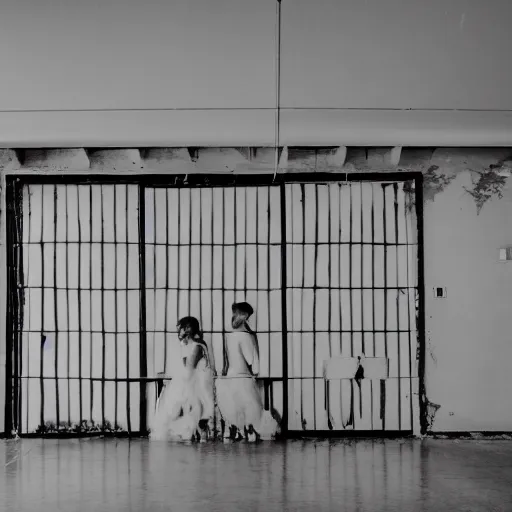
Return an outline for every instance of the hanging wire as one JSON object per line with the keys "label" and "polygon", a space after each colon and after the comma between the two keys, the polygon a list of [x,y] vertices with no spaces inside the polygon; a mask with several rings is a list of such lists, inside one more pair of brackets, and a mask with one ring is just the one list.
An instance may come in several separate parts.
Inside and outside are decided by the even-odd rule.
{"label": "hanging wire", "polygon": [[276,97],[275,120],[275,161],[273,181],[275,181],[279,166],[280,127],[280,100],[281,78],[281,4],[281,0],[277,0],[276,5]]}

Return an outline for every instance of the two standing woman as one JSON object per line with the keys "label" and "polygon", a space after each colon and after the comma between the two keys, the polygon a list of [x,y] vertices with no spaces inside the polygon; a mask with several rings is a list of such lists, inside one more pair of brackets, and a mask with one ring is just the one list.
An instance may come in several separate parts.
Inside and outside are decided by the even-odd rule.
{"label": "two standing woman", "polygon": [[176,375],[166,383],[157,403],[157,407],[151,428],[150,438],[156,440],[192,440],[198,433],[203,440],[213,433],[215,427],[214,420],[216,405],[225,423],[224,432],[225,439],[243,430],[249,440],[255,440],[258,436],[262,438],[272,438],[277,432],[278,426],[271,416],[270,412],[264,411],[260,392],[255,378],[259,372],[259,354],[256,336],[247,323],[254,310],[247,302],[232,304],[232,332],[226,335],[225,342],[224,376],[216,379],[213,354],[203,339],[197,319],[193,317],[182,318],[177,324],[181,353],[181,363]]}

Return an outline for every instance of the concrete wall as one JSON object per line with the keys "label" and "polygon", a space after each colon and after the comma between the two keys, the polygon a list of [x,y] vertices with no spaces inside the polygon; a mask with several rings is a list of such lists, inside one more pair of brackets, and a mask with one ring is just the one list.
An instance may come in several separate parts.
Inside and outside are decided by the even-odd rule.
{"label": "concrete wall", "polygon": [[[0,10],[0,53],[3,77],[0,86],[0,146],[11,147],[214,145],[272,145],[275,139],[276,73],[276,0],[250,0],[101,0],[3,0]],[[509,26],[512,4],[507,0],[384,0],[283,0],[281,69],[282,143],[293,145],[510,145],[512,140],[511,90],[512,70],[505,64],[512,49]]]}
{"label": "concrete wall", "polygon": [[[80,0],[2,0],[0,21],[0,44],[3,70],[0,88],[0,109],[43,109],[224,108],[275,107],[275,40],[276,0],[176,0],[169,2],[158,0],[109,0],[84,2]],[[428,4],[421,0],[282,0],[282,106],[287,107],[398,109],[511,109],[512,70],[506,65],[511,47],[508,21],[512,8],[508,0],[431,0]]]}
{"label": "concrete wall", "polygon": [[[512,262],[498,262],[498,248],[512,244],[512,192],[505,188],[502,200],[495,199],[486,203],[478,216],[473,198],[463,188],[471,188],[475,175],[467,171],[461,173],[432,201],[425,204],[426,323],[427,333],[426,362],[426,378],[427,396],[430,401],[441,406],[437,411],[433,425],[433,431],[471,431],[512,430],[512,374],[509,369],[512,358],[512,320],[510,308],[512,301]],[[447,287],[447,298],[435,300],[432,288]]]}

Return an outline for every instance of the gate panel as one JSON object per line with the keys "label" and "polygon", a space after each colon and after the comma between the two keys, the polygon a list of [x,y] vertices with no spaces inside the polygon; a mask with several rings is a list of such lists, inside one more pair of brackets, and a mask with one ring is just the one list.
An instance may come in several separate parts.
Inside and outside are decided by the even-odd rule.
{"label": "gate panel", "polygon": [[[418,374],[414,365],[416,353],[416,295],[417,291],[416,228],[414,208],[408,200],[413,182],[385,183],[352,182],[327,184],[291,184],[286,186],[287,214],[287,286],[289,402],[288,414],[290,430],[369,430],[408,431],[412,429],[412,379]],[[358,359],[366,372],[365,378],[355,381]],[[329,379],[323,380],[327,363],[332,369]]]}
{"label": "gate panel", "polygon": [[[230,330],[232,302],[246,300],[255,308],[252,326],[258,335],[261,361],[260,383],[266,406],[282,416],[286,400],[289,431],[410,431],[412,427],[412,390],[417,388],[417,240],[413,182],[294,183],[259,186],[211,186],[206,179],[200,185],[148,186],[141,184],[15,184],[15,206],[8,225],[13,242],[9,257],[10,320],[8,336],[12,344],[12,374],[13,423],[19,433],[110,431],[140,432],[152,417],[156,398],[156,386],[149,384],[160,371],[173,376],[179,345],[175,330],[178,318],[189,314],[198,317],[220,375],[223,365],[223,335]],[[287,353],[288,383],[283,387],[283,348]],[[359,356],[365,378],[355,380]],[[149,418],[144,418],[147,398]]]}
{"label": "gate panel", "polygon": [[19,358],[18,385],[20,392],[15,418],[19,433],[38,433],[76,431],[139,431],[140,383],[139,352],[140,348],[139,315],[138,186],[132,185],[43,185],[23,186],[22,215],[23,224],[22,235],[24,308],[21,341],[15,349]]}
{"label": "gate panel", "polygon": [[[223,335],[231,329],[231,304],[236,301],[248,301],[256,311],[250,322],[258,337],[261,363],[260,380],[266,404],[282,414],[283,395],[282,374],[281,279],[281,211],[279,186],[236,187],[157,188],[145,188],[146,301],[147,309],[148,376],[162,372],[172,375],[180,361],[180,349],[175,327],[179,318],[190,315],[197,317],[213,355],[217,373],[221,375],[223,367]],[[154,388],[150,387],[148,401],[149,422],[153,414],[156,395]]]}

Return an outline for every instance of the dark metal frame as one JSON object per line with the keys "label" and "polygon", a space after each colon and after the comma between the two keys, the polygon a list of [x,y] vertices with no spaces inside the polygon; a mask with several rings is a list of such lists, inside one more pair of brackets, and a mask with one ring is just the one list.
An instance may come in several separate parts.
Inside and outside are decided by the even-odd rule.
{"label": "dark metal frame", "polygon": [[[20,366],[21,362],[19,350],[23,310],[23,264],[22,245],[19,238],[22,232],[22,191],[24,185],[48,184],[57,185],[127,184],[139,186],[139,262],[140,284],[140,378],[129,381],[140,381],[140,432],[130,432],[134,436],[147,434],[145,386],[152,380],[147,377],[146,346],[145,231],[145,217],[144,192],[146,187],[174,187],[179,188],[245,186],[279,186],[281,197],[281,231],[283,235],[281,246],[282,354],[282,376],[283,388],[283,435],[290,437],[312,436],[331,437],[377,436],[392,437],[398,435],[404,436],[413,432],[369,431],[342,432],[334,431],[287,431],[288,391],[287,295],[286,216],[285,185],[292,183],[327,183],[345,181],[366,181],[373,182],[414,181],[418,245],[417,261],[419,302],[417,319],[419,392],[421,433],[425,435],[427,428],[425,385],[425,331],[424,278],[423,185],[422,173],[396,172],[377,173],[288,173],[275,176],[268,174],[244,175],[218,174],[166,175],[14,175],[6,176],[7,270],[7,325],[6,336],[7,344],[5,422],[5,435],[9,435],[16,429],[21,410]],[[265,395],[268,394],[268,382]]]}

